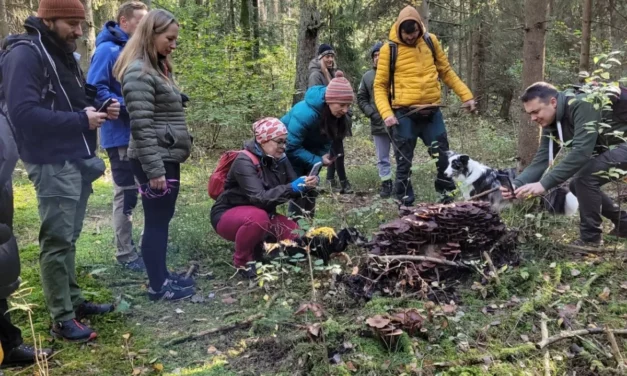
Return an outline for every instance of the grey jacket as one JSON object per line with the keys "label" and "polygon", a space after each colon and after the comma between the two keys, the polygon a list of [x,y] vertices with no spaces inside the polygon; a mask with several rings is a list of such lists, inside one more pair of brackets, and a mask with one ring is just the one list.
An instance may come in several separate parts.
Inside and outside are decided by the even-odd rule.
{"label": "grey jacket", "polygon": [[20,285],[19,274],[20,276],[20,262],[17,242],[12,232],[13,210],[13,200],[11,176],[18,159],[18,154],[12,131],[4,116],[0,116],[0,299],[4,299],[11,295]]}
{"label": "grey jacket", "polygon": [[[310,61],[309,66],[308,65],[309,71],[308,88],[319,85],[326,86],[330,83],[329,82],[322,71],[321,64],[320,60],[316,57]],[[337,69],[334,64],[333,68],[329,70],[330,77],[333,78]]]}
{"label": "grey jacket", "polygon": [[377,109],[374,100],[374,95],[373,86],[376,73],[376,69],[372,69],[367,71],[362,78],[358,91],[357,98],[358,104],[363,113],[371,120],[371,135],[388,135],[384,122]]}
{"label": "grey jacket", "polygon": [[128,152],[129,158],[139,160],[145,173],[149,179],[165,176],[164,162],[170,162],[183,163],[190,155],[192,142],[186,124],[184,111],[180,91],[158,72],[152,68],[144,72],[142,60],[137,60],[128,67],[122,80],[122,91],[131,122],[131,136]]}

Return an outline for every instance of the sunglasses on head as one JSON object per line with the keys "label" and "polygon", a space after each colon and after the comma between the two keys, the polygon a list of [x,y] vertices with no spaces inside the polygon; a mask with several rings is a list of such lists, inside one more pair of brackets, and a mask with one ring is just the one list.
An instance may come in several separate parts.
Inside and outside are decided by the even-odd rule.
{"label": "sunglasses on head", "polygon": [[156,191],[150,188],[149,183],[141,184],[138,189],[140,194],[144,197],[148,199],[153,199],[163,197],[171,192],[172,189],[178,189],[180,186],[180,182],[175,179],[166,179],[166,189],[161,191]]}

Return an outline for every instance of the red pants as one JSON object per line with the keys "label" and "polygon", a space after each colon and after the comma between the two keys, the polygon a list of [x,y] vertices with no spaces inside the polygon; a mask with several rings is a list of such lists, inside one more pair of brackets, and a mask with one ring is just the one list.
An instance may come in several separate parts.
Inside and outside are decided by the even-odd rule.
{"label": "red pants", "polygon": [[276,240],[294,239],[298,236],[292,232],[299,227],[297,223],[281,215],[276,215],[271,219],[266,211],[253,206],[238,206],[225,212],[220,219],[217,225],[217,233],[222,237],[227,240],[235,242],[234,266],[239,267],[245,267],[247,263],[254,260],[254,251],[257,245],[264,241],[268,234],[276,238]]}

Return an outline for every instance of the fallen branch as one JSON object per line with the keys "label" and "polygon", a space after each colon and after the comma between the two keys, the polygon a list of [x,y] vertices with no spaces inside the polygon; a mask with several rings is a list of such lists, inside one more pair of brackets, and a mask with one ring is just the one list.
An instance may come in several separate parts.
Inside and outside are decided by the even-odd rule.
{"label": "fallen branch", "polygon": [[501,350],[494,354],[482,354],[463,359],[445,362],[436,362],[432,364],[436,367],[446,367],[467,366],[479,364],[485,364],[486,359],[493,360],[504,360],[513,356],[522,356],[527,354],[536,350],[535,345],[531,343],[527,343],[517,347],[500,349]]}
{"label": "fallen branch", "polygon": [[491,272],[492,272],[497,285],[501,285],[501,282],[497,271],[491,258],[488,253],[488,252],[483,251],[483,255],[488,265]]}
{"label": "fallen branch", "polygon": [[188,279],[193,276],[194,273],[199,269],[199,265],[198,264],[194,262],[189,268],[185,276],[186,279]]}
{"label": "fallen branch", "polygon": [[[563,331],[559,334],[550,337],[545,340],[543,340],[535,345],[537,349],[541,349],[554,343],[559,341],[577,336],[585,335],[600,334],[606,333],[604,328],[591,328],[589,329],[584,329],[572,331]],[[627,335],[627,329],[608,329],[615,335]]]}
{"label": "fallen branch", "polygon": [[596,274],[590,278],[585,284],[582,290],[582,295],[581,293],[582,298],[577,303],[575,312],[572,318],[576,318],[582,307],[583,303],[584,297],[588,296],[589,290],[591,286],[600,276],[600,274]]}
{"label": "fallen branch", "polygon": [[445,265],[467,269],[471,269],[469,266],[456,262],[433,257],[413,255],[387,255],[383,256],[379,255],[368,255],[369,258],[376,259],[386,262],[397,261],[425,261],[443,265]]}
{"label": "fallen branch", "polygon": [[500,190],[500,186],[496,187],[495,187],[489,190],[473,196],[468,199],[467,201],[473,201],[484,196],[485,196],[498,190]]}
{"label": "fallen branch", "polygon": [[623,357],[618,346],[616,339],[610,328],[606,324],[605,328],[605,332],[611,345],[612,352],[617,363],[618,363],[617,368],[620,372],[625,370],[625,362]]}
{"label": "fallen branch", "polygon": [[[548,330],[548,325],[547,327],[548,318],[544,312],[541,315],[541,333],[543,341],[549,339]],[[551,376],[550,359],[550,354],[548,348],[543,348],[543,356],[545,372],[545,376]]]}
{"label": "fallen branch", "polygon": [[278,293],[275,293],[268,299],[264,307],[264,308],[266,311],[271,307],[274,302],[278,297]]}
{"label": "fallen branch", "polygon": [[177,338],[171,340],[165,343],[164,342],[164,347],[167,347],[182,343],[189,341],[197,340],[206,336],[231,330],[240,328],[244,328],[250,326],[253,322],[265,317],[265,314],[256,314],[249,317],[242,321],[236,322],[222,327],[214,328],[199,332],[195,334],[191,334]]}

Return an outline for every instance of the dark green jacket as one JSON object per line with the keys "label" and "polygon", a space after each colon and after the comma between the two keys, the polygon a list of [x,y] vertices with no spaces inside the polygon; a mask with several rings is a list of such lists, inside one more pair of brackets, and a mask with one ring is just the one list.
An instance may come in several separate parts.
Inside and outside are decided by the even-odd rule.
{"label": "dark green jacket", "polygon": [[[593,105],[583,100],[585,93],[574,97],[567,92],[559,92],[558,98],[556,122],[543,129],[539,148],[532,162],[514,182],[517,187],[539,181],[546,190],[556,187],[574,175],[593,157],[595,152],[603,152],[611,145],[622,143],[622,140],[615,139],[607,141],[607,138],[589,130],[591,122],[598,125],[602,118],[600,111],[595,109]],[[549,143],[554,142],[554,157],[560,149],[559,136],[557,130],[557,120],[562,124],[564,146],[572,148],[568,155],[543,177],[541,177],[549,166]],[[605,130],[604,134],[615,131],[627,131],[627,124],[616,124],[609,130]]]}
{"label": "dark green jacket", "polygon": [[371,69],[364,74],[359,87],[357,96],[358,104],[363,113],[371,120],[371,135],[386,135],[388,134],[383,120],[380,115],[375,105],[373,87],[376,73],[376,69]]}
{"label": "dark green jacket", "polygon": [[191,138],[185,122],[185,116],[180,91],[153,68],[143,72],[143,64],[142,60],[136,60],[129,67],[125,73],[122,82],[122,90],[127,109],[130,116],[131,130],[131,137],[128,152],[129,158],[138,159],[146,175],[150,179],[166,175],[163,162],[171,162],[182,163],[189,157],[191,150]]}

